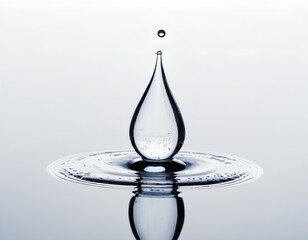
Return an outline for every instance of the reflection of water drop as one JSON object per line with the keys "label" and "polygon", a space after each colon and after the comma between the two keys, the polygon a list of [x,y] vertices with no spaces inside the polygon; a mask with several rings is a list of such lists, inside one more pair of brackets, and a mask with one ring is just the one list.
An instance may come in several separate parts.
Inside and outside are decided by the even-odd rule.
{"label": "reflection of water drop", "polygon": [[158,34],[158,36],[162,38],[163,37],[167,34],[166,33],[165,31],[161,29],[162,30],[159,30],[157,34]]}
{"label": "reflection of water drop", "polygon": [[185,136],[185,131],[183,119],[169,88],[162,64],[162,53],[158,50],[155,69],[152,77],[134,113],[130,126],[130,139],[134,148],[139,155],[146,159],[157,160],[169,159],[179,151],[183,144]]}
{"label": "reflection of water drop", "polygon": [[170,186],[169,188],[152,188],[144,189],[141,184],[137,193],[131,200],[129,206],[129,217],[132,230],[136,239],[149,240],[177,240],[183,227],[185,211],[184,208],[184,203],[182,198],[178,196],[178,192]]}

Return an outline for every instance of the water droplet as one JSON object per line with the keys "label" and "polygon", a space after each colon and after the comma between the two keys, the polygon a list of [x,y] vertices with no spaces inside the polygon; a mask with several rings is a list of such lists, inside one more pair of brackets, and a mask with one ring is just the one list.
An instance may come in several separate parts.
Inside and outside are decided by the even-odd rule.
{"label": "water droplet", "polygon": [[179,109],[177,106],[167,82],[162,63],[162,53],[159,51],[157,55],[156,63],[153,75],[134,113],[130,126],[130,139],[134,148],[139,155],[146,159],[156,160],[160,159],[162,160],[170,158],[176,154],[179,151],[183,144],[185,136],[185,129],[183,120]]}
{"label": "water droplet", "polygon": [[157,34],[158,34],[158,36],[162,38],[163,37],[165,37],[166,33],[162,28],[161,30],[159,30]]}

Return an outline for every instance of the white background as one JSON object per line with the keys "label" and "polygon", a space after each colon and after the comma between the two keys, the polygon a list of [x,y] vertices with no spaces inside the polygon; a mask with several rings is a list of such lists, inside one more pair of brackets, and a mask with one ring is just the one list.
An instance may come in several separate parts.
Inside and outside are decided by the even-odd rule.
{"label": "white background", "polygon": [[[186,211],[186,218],[180,239],[241,239],[296,240],[307,239],[308,196],[307,189],[308,148],[307,143],[308,125],[308,4],[304,1],[246,1],[242,0],[178,1],[131,1],[61,0],[45,1],[0,0],[0,159],[1,163],[0,186],[0,239],[6,240],[63,239],[133,239],[127,216],[127,208],[132,192],[83,186],[58,181],[46,174],[46,166],[57,158],[75,153],[99,150],[118,150],[131,149],[128,134],[129,123],[134,110],[151,76],[154,67],[156,50],[162,50],[164,67],[171,88],[183,115],[186,126],[187,136],[183,149],[192,150],[221,152],[240,156],[256,162],[264,168],[264,176],[256,182],[232,188],[183,192]],[[167,31],[166,37],[160,40],[155,33],[161,28]]]}

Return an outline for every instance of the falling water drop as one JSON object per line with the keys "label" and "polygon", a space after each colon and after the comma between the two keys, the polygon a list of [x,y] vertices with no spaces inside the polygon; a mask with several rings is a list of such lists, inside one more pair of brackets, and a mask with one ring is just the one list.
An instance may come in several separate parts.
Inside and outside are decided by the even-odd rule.
{"label": "falling water drop", "polygon": [[158,36],[162,38],[163,37],[165,37],[166,33],[165,31],[161,29],[162,30],[159,30],[157,34],[158,34]]}
{"label": "falling water drop", "polygon": [[157,54],[156,63],[153,75],[133,115],[130,126],[130,140],[136,152],[146,160],[165,160],[171,158],[179,151],[183,144],[185,137],[185,129],[183,120],[179,109],[173,97],[167,82],[162,63],[162,52],[158,50]]}

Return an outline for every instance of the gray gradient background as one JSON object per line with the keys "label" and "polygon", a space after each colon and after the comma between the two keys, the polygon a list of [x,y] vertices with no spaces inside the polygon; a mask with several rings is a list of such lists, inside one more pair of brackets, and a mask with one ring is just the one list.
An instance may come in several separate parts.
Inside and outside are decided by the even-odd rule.
{"label": "gray gradient background", "polygon": [[[265,169],[264,176],[256,182],[231,188],[183,192],[186,211],[186,218],[180,239],[199,240],[209,239],[213,240],[228,239],[247,240],[263,239],[270,240],[307,239],[308,195],[307,191],[308,75],[308,5],[305,0],[269,1],[220,0],[198,1],[153,1],[43,0],[16,1],[0,0],[0,159],[1,163],[0,186],[0,239],[6,240],[101,239],[133,239],[127,216],[128,203],[132,193],[126,190],[106,189],[77,185],[56,180],[46,173],[46,166],[57,158],[75,153],[99,150],[115,150],[132,149],[127,133],[131,116],[152,74],[156,50],[162,50],[165,69],[171,88],[184,117],[188,136],[183,149],[220,152],[236,155],[255,161]],[[159,39],[155,34],[161,27],[167,31],[166,39]]]}

